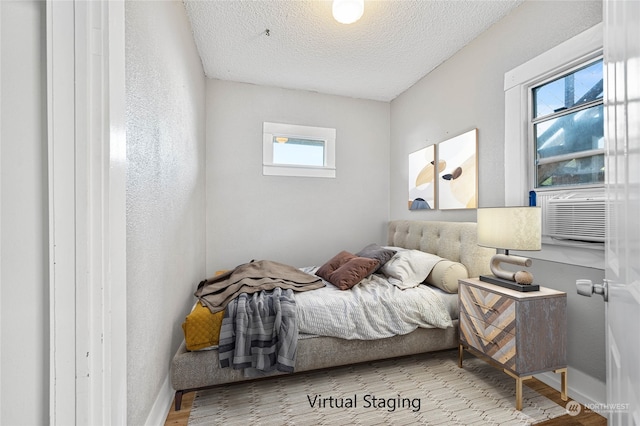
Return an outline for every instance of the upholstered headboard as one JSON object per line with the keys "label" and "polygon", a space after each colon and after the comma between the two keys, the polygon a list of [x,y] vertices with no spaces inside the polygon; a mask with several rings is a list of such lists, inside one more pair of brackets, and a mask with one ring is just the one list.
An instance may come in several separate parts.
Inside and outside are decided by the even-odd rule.
{"label": "upholstered headboard", "polygon": [[490,259],[497,252],[493,249],[482,247],[477,245],[476,223],[466,222],[422,221],[394,220],[388,224],[388,244],[409,249],[418,249],[425,252],[431,253],[450,260],[461,263],[467,268],[470,277],[476,277],[482,274],[489,274]]}

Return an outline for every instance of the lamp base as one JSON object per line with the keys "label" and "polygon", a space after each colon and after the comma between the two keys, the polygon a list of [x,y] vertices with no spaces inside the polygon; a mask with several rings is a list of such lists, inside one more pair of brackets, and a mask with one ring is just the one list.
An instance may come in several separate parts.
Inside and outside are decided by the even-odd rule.
{"label": "lamp base", "polygon": [[496,277],[492,275],[482,275],[478,278],[482,281],[490,283],[496,285],[514,290],[523,292],[538,291],[540,287],[535,284],[529,284],[525,285],[516,283],[517,282]]}

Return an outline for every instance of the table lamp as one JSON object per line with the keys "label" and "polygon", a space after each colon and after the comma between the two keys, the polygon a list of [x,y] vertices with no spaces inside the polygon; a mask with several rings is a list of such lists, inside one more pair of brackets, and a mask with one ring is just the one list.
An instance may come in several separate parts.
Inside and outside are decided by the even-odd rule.
{"label": "table lamp", "polygon": [[502,269],[500,263],[506,263],[528,267],[532,265],[532,260],[525,257],[509,255],[509,250],[515,250],[532,251],[541,249],[541,207],[497,207],[495,208],[477,208],[477,244],[482,246],[504,250],[504,254],[497,254],[492,257],[490,267],[493,276],[489,275],[480,275],[480,280],[505,287],[521,291],[533,291],[539,289],[538,285],[533,285],[533,275],[525,270],[513,272]]}

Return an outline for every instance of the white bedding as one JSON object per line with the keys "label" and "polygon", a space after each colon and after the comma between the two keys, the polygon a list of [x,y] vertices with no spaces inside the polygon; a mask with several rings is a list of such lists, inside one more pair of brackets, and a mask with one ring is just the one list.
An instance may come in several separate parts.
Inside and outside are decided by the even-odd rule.
{"label": "white bedding", "polygon": [[[348,339],[370,340],[407,334],[419,327],[426,328],[446,328],[452,326],[452,321],[447,309],[435,290],[425,285],[402,290],[392,284],[382,275],[373,274],[349,290],[341,290],[325,281],[326,287],[310,291],[295,294],[299,332],[304,333]],[[305,272],[313,274],[317,268],[303,268]]]}

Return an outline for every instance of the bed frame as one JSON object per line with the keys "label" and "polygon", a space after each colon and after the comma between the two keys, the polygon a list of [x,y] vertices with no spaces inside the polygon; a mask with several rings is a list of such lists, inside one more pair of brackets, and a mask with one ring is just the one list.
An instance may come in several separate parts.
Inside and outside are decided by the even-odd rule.
{"label": "bed frame", "polygon": [[[317,337],[298,340],[295,368],[295,372],[300,372],[436,351],[458,347],[458,323],[456,319],[453,326],[446,329],[433,328],[429,329],[419,328],[409,334],[371,341],[349,340],[332,337]],[[467,222],[409,221],[396,220],[388,224],[388,245],[421,250],[465,265],[471,278],[489,272],[490,257],[495,254],[495,250],[478,246],[476,240],[476,224]],[[182,394],[224,384],[256,379],[244,377],[242,371],[228,368],[219,368],[218,350],[187,351],[184,341],[174,356],[171,367],[171,377],[172,385],[175,390],[175,411],[181,410]]]}

